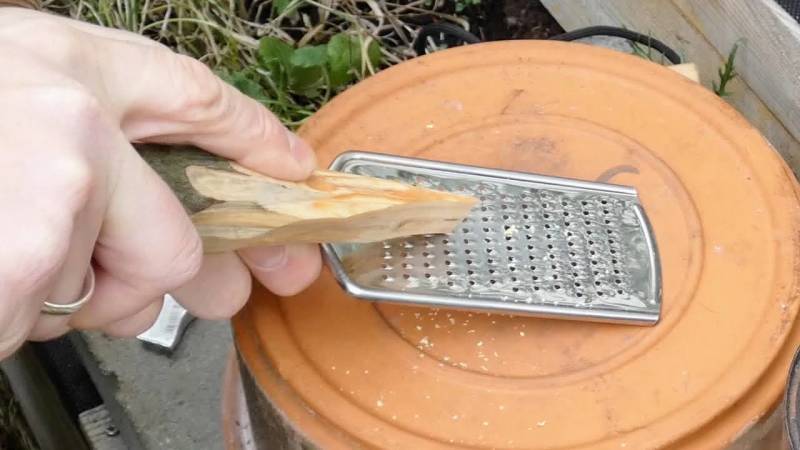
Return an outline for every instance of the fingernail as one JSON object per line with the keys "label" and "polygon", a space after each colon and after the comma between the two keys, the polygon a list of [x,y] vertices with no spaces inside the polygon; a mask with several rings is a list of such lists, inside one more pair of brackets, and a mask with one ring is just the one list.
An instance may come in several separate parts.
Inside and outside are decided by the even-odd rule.
{"label": "fingernail", "polygon": [[282,268],[286,263],[288,259],[288,254],[286,246],[271,246],[269,247],[261,247],[251,248],[241,252],[243,257],[255,268],[264,271],[273,271]]}
{"label": "fingernail", "polygon": [[288,132],[289,147],[291,156],[300,164],[300,166],[309,171],[313,170],[316,165],[316,160],[314,152],[307,143],[294,133]]}

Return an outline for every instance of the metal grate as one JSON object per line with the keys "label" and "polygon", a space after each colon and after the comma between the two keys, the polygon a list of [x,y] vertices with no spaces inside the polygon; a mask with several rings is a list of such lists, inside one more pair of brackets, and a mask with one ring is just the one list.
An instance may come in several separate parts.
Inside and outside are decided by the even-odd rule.
{"label": "metal grate", "polygon": [[633,190],[616,186],[581,182],[360,153],[350,153],[337,160],[333,168],[347,172],[395,180],[430,188],[468,194],[479,198],[480,202],[471,215],[451,234],[400,239],[369,245],[331,245],[326,247],[336,273],[347,289],[361,298],[562,317],[648,322],[656,321],[660,310],[659,279],[655,247],[643,212]]}

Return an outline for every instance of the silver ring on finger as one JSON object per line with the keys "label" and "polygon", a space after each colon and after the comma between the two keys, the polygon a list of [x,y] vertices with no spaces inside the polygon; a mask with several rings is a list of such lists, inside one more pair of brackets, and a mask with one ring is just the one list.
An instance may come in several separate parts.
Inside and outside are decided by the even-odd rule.
{"label": "silver ring on finger", "polygon": [[79,299],[69,303],[58,303],[45,301],[42,309],[42,313],[53,315],[60,315],[60,316],[73,314],[89,301],[94,292],[95,286],[95,274],[92,266],[90,265],[85,278],[82,290],[83,294]]}

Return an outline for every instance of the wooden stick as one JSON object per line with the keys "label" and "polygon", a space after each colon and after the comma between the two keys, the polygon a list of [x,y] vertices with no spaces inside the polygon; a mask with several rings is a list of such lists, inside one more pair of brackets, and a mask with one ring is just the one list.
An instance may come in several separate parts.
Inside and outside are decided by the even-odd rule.
{"label": "wooden stick", "polygon": [[191,217],[204,243],[206,253],[228,251],[255,245],[268,244],[345,242],[364,243],[414,235],[448,233],[467,216],[477,200],[471,197],[420,188],[388,180],[317,169],[305,182],[290,182],[267,177],[244,168],[230,161],[192,147],[185,146],[167,147],[149,144],[136,146],[139,153],[173,190]]}

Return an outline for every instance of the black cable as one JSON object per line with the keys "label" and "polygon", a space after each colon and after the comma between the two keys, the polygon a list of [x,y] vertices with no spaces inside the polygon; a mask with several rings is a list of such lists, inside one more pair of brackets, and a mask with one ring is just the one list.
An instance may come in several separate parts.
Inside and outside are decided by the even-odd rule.
{"label": "black cable", "polygon": [[[681,57],[671,48],[659,40],[643,34],[622,28],[607,26],[591,26],[552,36],[547,40],[564,41],[571,41],[599,35],[624,38],[653,48],[659,52],[673,64],[678,64],[682,62]],[[427,39],[432,36],[437,43],[448,42],[446,36],[450,36],[450,43],[472,44],[482,42],[479,38],[473,34],[454,24],[446,22],[437,22],[425,25],[421,27],[413,44],[414,50],[419,57],[426,53]]]}
{"label": "black cable", "polygon": [[607,26],[592,26],[575,30],[550,37],[549,40],[564,41],[571,41],[588,37],[602,35],[623,38],[643,44],[655,49],[667,58],[672,64],[681,64],[681,57],[671,48],[662,42],[652,37],[633,31],[622,28]]}
{"label": "black cable", "polygon": [[457,41],[468,44],[480,43],[481,41],[478,37],[473,34],[454,24],[446,22],[437,22],[425,25],[421,27],[413,44],[414,50],[419,57],[426,53],[427,39],[432,36],[437,43],[445,42],[447,38],[441,38],[436,35],[441,35],[453,37]]}

